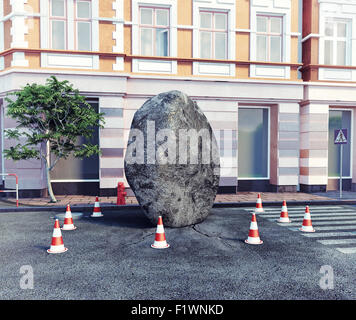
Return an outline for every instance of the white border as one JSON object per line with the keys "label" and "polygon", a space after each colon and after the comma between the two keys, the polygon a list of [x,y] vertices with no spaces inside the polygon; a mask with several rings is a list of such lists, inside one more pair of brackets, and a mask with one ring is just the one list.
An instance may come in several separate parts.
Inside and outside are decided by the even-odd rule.
{"label": "white border", "polygon": [[[170,9],[170,17],[169,42],[170,46],[169,51],[169,57],[177,57],[177,1],[173,0],[132,0],[132,54],[135,55],[140,55],[139,48],[139,5],[146,5],[158,7],[165,7]],[[132,72],[143,72],[147,73],[147,71],[140,71],[140,63],[144,63],[144,59],[141,60],[137,59],[132,59]],[[172,74],[177,74],[177,61],[164,61],[164,63],[170,63],[171,67],[170,68],[171,72],[166,72]],[[159,64],[163,60],[155,60]],[[159,70],[156,72],[161,73]]]}
{"label": "white border", "polygon": [[[251,2],[250,13],[250,27],[251,31],[250,36],[250,61],[256,61],[256,48],[255,44],[256,42],[257,20],[257,15],[260,14],[273,16],[274,15],[283,17],[283,28],[282,51],[283,54],[282,59],[282,63],[290,63],[291,59],[291,7],[287,8],[276,7],[274,1],[270,0],[271,1],[266,1],[266,7],[257,6],[253,4],[257,1]],[[256,77],[254,78],[262,77],[288,79],[290,78],[290,66],[270,66],[271,68],[280,69],[284,69],[284,76],[277,76],[272,74],[267,76],[266,75],[260,76],[256,75],[256,70],[260,66],[251,64],[250,67],[250,77]]]}
{"label": "white border", "polygon": [[[343,11],[344,5],[351,7],[356,11],[356,2],[352,3],[344,1],[345,0],[337,1],[336,0],[330,1],[318,0],[320,8],[319,12],[319,31],[320,35],[319,40],[319,64],[324,65],[324,56],[325,48],[324,44],[325,32],[325,28],[324,28],[326,19],[333,19],[350,20],[351,26],[351,33],[350,37],[351,45],[351,55],[349,58],[349,65],[345,65],[345,69],[337,69],[319,68],[318,77],[319,80],[356,81],[356,74],[355,70],[351,70],[350,75],[352,76],[348,79],[337,77],[337,73],[343,71],[349,71],[348,66],[353,66],[356,62],[356,58],[354,53],[356,52],[356,14],[351,12]],[[325,77],[325,71],[330,72],[335,71],[335,77]]]}
{"label": "white border", "polygon": [[[228,51],[227,60],[236,60],[236,31],[235,33],[236,25],[236,6],[235,1],[230,2],[216,1],[215,0],[211,2],[207,1],[199,0],[193,0],[193,58],[200,58],[199,51],[199,26],[200,10],[204,9],[214,11],[214,10],[227,12],[228,28]],[[235,64],[228,63],[224,64],[221,62],[215,63],[211,62],[193,62],[193,75],[217,75],[216,70],[216,67],[222,66],[229,67],[229,73],[221,74],[220,72],[218,75],[223,75],[228,76],[235,77]],[[200,63],[207,67],[211,66],[211,72],[199,73]]]}
{"label": "white border", "polygon": [[[342,178],[348,179],[352,179],[353,175],[353,156],[354,152],[353,147],[353,134],[354,128],[353,126],[354,122],[353,115],[354,117],[354,112],[353,108],[337,108],[329,107],[329,111],[351,111],[351,120],[350,127],[351,125],[350,132],[348,139],[350,142],[350,176],[343,176]],[[327,175],[328,179],[338,179],[341,177],[337,176],[333,176],[329,177],[328,172]],[[329,123],[330,115],[328,111],[328,113],[328,137],[329,135]],[[328,150],[328,156],[329,154],[329,148]]]}
{"label": "white border", "polygon": [[[241,107],[241,109],[253,109],[251,108],[260,109],[267,109],[268,111],[268,142],[267,167],[267,177],[253,177],[249,178],[243,177],[245,178],[239,178],[237,175],[237,180],[270,180],[270,140],[271,122],[270,118],[271,112],[271,106],[259,106],[253,105],[255,106],[241,105],[243,106],[238,105],[238,111]],[[239,150],[237,147],[237,163],[238,165],[238,160]],[[239,164],[238,166],[238,173],[239,171]],[[238,141],[239,141],[238,135],[237,137]],[[237,112],[238,118],[239,116]],[[239,131],[239,126],[238,129]]]}

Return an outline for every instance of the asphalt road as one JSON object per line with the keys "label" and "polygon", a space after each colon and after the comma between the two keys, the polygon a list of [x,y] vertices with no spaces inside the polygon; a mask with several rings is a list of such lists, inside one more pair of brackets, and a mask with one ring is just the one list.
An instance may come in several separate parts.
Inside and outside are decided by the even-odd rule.
{"label": "asphalt road", "polygon": [[[262,245],[249,245],[244,243],[250,227],[251,214],[248,209],[238,208],[215,208],[203,223],[189,227],[174,229],[165,227],[166,238],[171,247],[164,250],[155,250],[150,247],[154,240],[156,226],[152,226],[140,211],[103,212],[104,218],[90,218],[86,212],[83,218],[74,222],[78,228],[74,231],[62,231],[63,239],[67,252],[53,255],[46,252],[51,242],[54,220],[54,212],[0,213],[0,299],[96,299],[136,299],[153,300],[238,299],[356,299],[356,253],[347,254],[337,250],[335,245],[322,243],[318,239],[302,235],[293,225],[289,227],[279,225],[273,215],[278,216],[279,208],[269,208],[265,214],[258,214],[257,219]],[[317,225],[333,227],[336,218],[327,215],[323,221],[316,216],[323,209],[311,208],[313,224],[317,230]],[[338,219],[344,211],[349,213],[340,223],[356,218],[356,208],[350,206],[336,207],[323,210],[330,215],[339,210]],[[321,289],[320,282],[324,275],[319,271],[326,266],[333,269],[333,289]],[[20,283],[29,273],[24,271],[23,266],[31,266],[33,273],[33,289],[21,289]],[[290,215],[302,215],[293,219],[296,224],[302,223],[303,208],[290,209]],[[348,235],[347,239],[356,239],[356,234]]]}

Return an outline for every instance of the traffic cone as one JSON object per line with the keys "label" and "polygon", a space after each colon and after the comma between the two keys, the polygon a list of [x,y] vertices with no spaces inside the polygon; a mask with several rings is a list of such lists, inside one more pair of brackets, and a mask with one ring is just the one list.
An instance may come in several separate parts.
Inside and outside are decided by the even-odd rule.
{"label": "traffic cone", "polygon": [[165,234],[163,225],[162,218],[160,215],[158,218],[158,222],[155,236],[155,240],[151,247],[157,249],[162,249],[167,248],[171,245],[167,244]]}
{"label": "traffic cone", "polygon": [[54,253],[52,254],[58,253],[62,253],[67,251],[68,249],[64,247],[62,236],[58,219],[55,220],[55,221],[52,239],[51,245],[49,249],[46,251],[49,253]]}
{"label": "traffic cone", "polygon": [[99,200],[97,196],[96,197],[96,198],[94,206],[93,215],[92,213],[91,217],[101,217],[104,215],[101,212]]}
{"label": "traffic cone", "polygon": [[282,223],[290,223],[291,221],[288,216],[288,212],[286,202],[284,199],[282,206],[280,217],[280,219],[278,221]]}
{"label": "traffic cone", "polygon": [[302,226],[299,230],[305,232],[315,232],[315,230],[312,226],[311,215],[310,216],[309,206],[306,206],[305,213],[303,221]]}
{"label": "traffic cone", "polygon": [[250,225],[250,229],[249,233],[248,238],[249,239],[245,240],[245,243],[250,244],[262,244],[263,242],[264,241],[260,240],[258,228],[256,217],[255,213],[252,213],[252,217]]}
{"label": "traffic cone", "polygon": [[255,213],[260,213],[264,212],[264,210],[262,206],[262,203],[261,196],[259,193],[258,196],[256,203],[256,206]]}
{"label": "traffic cone", "polygon": [[66,213],[65,214],[63,227],[60,229],[65,230],[74,230],[78,227],[74,226],[71,212],[70,205],[68,204],[66,209]]}

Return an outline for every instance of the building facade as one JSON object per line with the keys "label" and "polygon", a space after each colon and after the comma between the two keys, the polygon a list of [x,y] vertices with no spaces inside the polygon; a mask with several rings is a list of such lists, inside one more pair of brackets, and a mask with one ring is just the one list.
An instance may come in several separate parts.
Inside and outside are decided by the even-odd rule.
{"label": "building facade", "polygon": [[[100,145],[102,156],[81,161],[73,158],[59,162],[53,174],[53,187],[56,194],[75,193],[115,195],[117,183],[122,181],[128,189],[124,174],[123,163],[130,125],[135,111],[149,98],[159,93],[172,90],[183,91],[196,101],[209,120],[220,145],[221,167],[220,192],[229,193],[248,190],[261,191],[323,191],[337,188],[337,172],[339,165],[336,148],[331,140],[331,133],[341,125],[349,130],[349,144],[344,149],[344,187],[350,189],[356,187],[356,172],[353,168],[353,110],[356,105],[355,85],[356,81],[356,31],[356,0],[350,0],[78,0],[0,0],[0,78],[1,150],[9,147],[10,142],[4,139],[3,130],[17,125],[14,121],[6,117],[5,95],[31,82],[43,83],[51,74],[73,83],[97,110],[105,113],[105,126],[92,139]],[[43,162],[34,160],[17,162],[6,160],[1,152],[1,172],[18,174],[21,196],[43,195],[47,191]]]}

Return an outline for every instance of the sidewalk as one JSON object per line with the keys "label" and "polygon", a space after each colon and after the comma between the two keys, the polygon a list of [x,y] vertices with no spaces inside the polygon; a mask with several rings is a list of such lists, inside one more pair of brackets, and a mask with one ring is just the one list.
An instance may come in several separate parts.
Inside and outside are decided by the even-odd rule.
{"label": "sidewalk", "polygon": [[[316,193],[288,192],[284,193],[266,192],[260,192],[263,204],[268,206],[275,205],[279,205],[283,200],[287,201],[288,205],[296,205],[313,204],[317,205],[330,204],[356,204],[356,192],[343,191],[343,199],[339,199],[339,191],[330,191],[323,193]],[[0,198],[0,211],[20,211],[49,210],[63,209],[69,203],[71,207],[78,208],[92,208],[95,201],[95,196],[67,195],[65,196],[56,196],[58,203],[50,203],[48,198],[29,198],[19,199],[19,207],[17,208],[15,199],[11,198],[4,199]],[[219,207],[239,207],[254,206],[259,192],[239,192],[236,194],[217,194],[215,201],[214,206]],[[100,207],[117,208],[123,207],[116,205],[116,197],[100,197]],[[137,207],[138,203],[135,197],[126,197],[126,207]]]}

